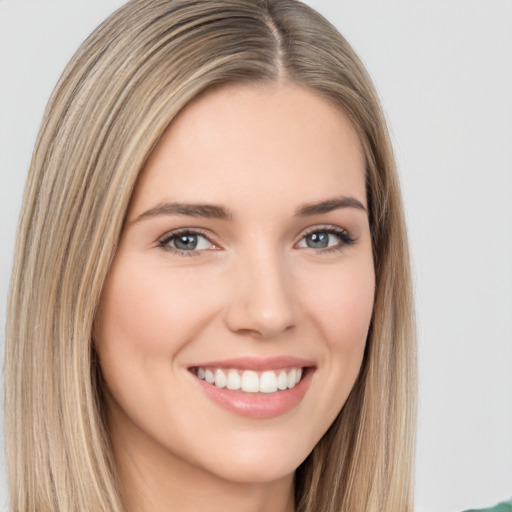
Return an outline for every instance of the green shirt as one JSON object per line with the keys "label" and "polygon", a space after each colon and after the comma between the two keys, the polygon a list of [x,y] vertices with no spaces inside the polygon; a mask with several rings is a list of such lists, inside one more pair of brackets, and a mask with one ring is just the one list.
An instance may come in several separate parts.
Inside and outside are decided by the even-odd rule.
{"label": "green shirt", "polygon": [[465,511],[466,512],[512,512],[512,500],[505,502],[503,502],[491,508],[476,510],[478,509],[473,509]]}

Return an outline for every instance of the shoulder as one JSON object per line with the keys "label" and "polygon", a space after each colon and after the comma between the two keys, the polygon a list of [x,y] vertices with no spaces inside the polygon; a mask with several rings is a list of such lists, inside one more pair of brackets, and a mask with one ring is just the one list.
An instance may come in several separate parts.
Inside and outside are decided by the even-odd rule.
{"label": "shoulder", "polygon": [[503,502],[490,508],[482,509],[473,509],[465,511],[466,512],[512,512],[512,500],[504,502]]}

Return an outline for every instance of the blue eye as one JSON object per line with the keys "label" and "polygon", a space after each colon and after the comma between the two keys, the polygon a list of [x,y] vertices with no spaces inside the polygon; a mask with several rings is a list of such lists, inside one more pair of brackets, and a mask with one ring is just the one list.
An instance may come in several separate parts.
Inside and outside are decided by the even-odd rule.
{"label": "blue eye", "polygon": [[331,228],[325,229],[317,229],[308,233],[301,239],[297,245],[297,247],[315,249],[340,249],[355,242],[349,235],[347,231]]}
{"label": "blue eye", "polygon": [[199,233],[192,231],[182,231],[173,233],[160,241],[158,245],[164,249],[171,250],[178,252],[195,252],[215,248],[215,245],[205,236]]}

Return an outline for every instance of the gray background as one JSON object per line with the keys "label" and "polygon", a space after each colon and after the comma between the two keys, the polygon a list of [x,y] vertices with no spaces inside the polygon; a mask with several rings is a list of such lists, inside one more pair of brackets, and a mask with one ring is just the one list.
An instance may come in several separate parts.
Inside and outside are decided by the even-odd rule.
{"label": "gray background", "polygon": [[[327,16],[353,45],[369,69],[377,85],[390,124],[401,175],[412,244],[420,342],[420,407],[417,476],[417,512],[445,512],[492,504],[512,495],[512,53],[512,0],[310,0],[310,4]],[[0,310],[2,346],[4,341],[5,305],[17,217],[31,152],[46,101],[66,62],[89,32],[109,13],[122,4],[122,0],[0,0]],[[4,464],[0,461],[0,507],[7,502]]]}

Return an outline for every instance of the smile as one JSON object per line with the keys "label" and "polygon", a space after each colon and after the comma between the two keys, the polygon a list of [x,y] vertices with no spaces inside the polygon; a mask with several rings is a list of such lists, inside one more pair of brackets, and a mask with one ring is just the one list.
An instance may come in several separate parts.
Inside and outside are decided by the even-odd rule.
{"label": "smile", "polygon": [[235,391],[238,390],[248,393],[275,393],[289,389],[293,389],[300,381],[303,373],[302,367],[283,368],[274,370],[258,371],[247,369],[243,370],[233,368],[229,369],[209,367],[211,368],[199,367],[191,370],[198,378],[220,389],[225,388]]}
{"label": "smile", "polygon": [[230,412],[243,417],[253,419],[270,419],[289,413],[298,406],[306,394],[317,368],[313,361],[295,357],[281,356],[268,358],[246,357],[204,362],[187,368],[203,393],[214,403]]}

